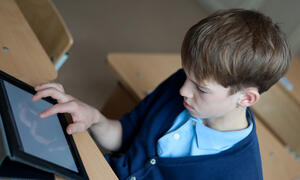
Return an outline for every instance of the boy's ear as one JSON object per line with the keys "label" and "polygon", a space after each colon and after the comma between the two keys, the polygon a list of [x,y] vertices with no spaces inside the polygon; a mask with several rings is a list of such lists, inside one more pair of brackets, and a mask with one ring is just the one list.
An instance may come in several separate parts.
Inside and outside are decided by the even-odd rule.
{"label": "boy's ear", "polygon": [[238,105],[244,107],[248,107],[253,105],[259,100],[260,96],[260,95],[257,88],[251,87],[247,88],[246,88],[241,91],[241,95],[239,101],[238,100]]}

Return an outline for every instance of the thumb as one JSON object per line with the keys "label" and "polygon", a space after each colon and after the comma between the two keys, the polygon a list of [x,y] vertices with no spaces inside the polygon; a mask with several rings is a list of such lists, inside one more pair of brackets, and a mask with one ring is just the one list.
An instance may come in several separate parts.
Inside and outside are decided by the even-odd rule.
{"label": "thumb", "polygon": [[84,131],[86,130],[86,127],[84,123],[78,122],[74,122],[76,123],[69,124],[66,129],[67,133],[70,134],[71,134]]}

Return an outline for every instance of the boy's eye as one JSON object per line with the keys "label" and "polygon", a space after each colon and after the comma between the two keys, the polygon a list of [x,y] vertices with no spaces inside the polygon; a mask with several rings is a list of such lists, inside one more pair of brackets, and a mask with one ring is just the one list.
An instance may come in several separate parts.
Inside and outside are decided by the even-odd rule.
{"label": "boy's eye", "polygon": [[204,91],[200,88],[200,87],[197,86],[197,90],[202,93],[208,93]]}

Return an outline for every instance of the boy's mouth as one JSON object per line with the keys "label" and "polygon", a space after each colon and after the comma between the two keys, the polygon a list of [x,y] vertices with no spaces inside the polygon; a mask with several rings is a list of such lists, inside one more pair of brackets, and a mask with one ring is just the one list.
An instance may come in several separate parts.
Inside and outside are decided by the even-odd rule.
{"label": "boy's mouth", "polygon": [[193,109],[189,104],[184,101],[183,100],[184,107],[187,109],[192,110]]}

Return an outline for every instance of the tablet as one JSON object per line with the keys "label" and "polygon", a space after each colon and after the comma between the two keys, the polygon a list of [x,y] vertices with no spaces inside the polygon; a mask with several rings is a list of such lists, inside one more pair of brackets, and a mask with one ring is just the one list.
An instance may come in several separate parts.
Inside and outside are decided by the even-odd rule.
{"label": "tablet", "polygon": [[39,114],[45,110],[56,104],[56,101],[50,97],[44,98],[38,101],[33,101],[32,97],[36,92],[33,87],[10,76],[0,70],[0,109],[1,117],[6,137],[11,159],[25,164],[41,170],[59,175],[68,179],[88,179],[87,175],[73,139],[72,137],[66,133],[67,122],[63,114],[54,115],[47,118],[40,118]]}

